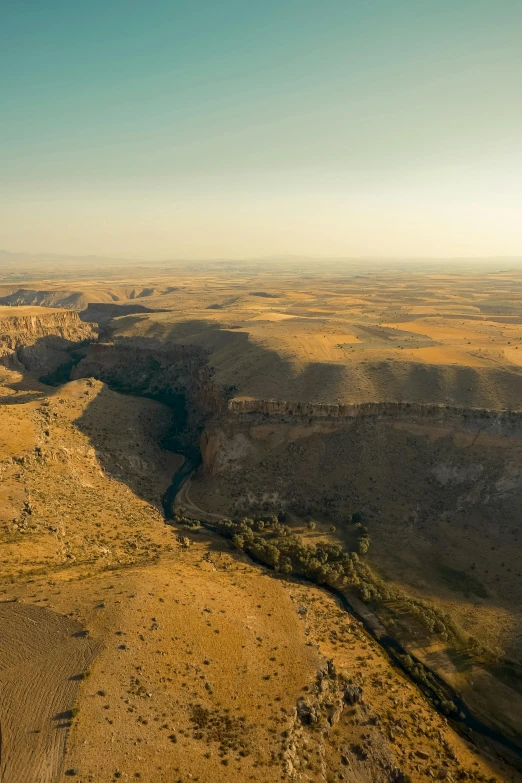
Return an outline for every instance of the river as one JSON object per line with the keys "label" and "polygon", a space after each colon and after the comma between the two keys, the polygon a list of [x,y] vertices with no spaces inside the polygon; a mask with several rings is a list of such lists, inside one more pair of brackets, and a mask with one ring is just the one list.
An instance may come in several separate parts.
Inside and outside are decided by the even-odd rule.
{"label": "river", "polygon": [[[376,633],[376,626],[381,624],[372,621],[371,611],[361,613],[354,607],[346,593],[341,590],[322,584],[318,584],[302,574],[294,574],[289,578],[296,579],[304,584],[311,584],[332,594],[339,602],[344,610],[360,622],[368,634],[380,648],[382,652],[424,695],[428,697],[433,705],[451,724],[460,733],[480,748],[479,738],[489,743],[494,743],[495,749],[511,764],[522,772],[522,748],[501,732],[486,724],[470,711],[468,707],[457,693],[443,678],[427,667],[391,636]],[[163,510],[166,520],[174,519],[173,506],[176,497],[184,481],[194,472],[195,465],[186,457],[183,463],[173,476],[172,482],[162,499]],[[407,655],[430,674],[438,686],[439,692],[414,676],[400,658]],[[441,691],[446,699],[453,702],[457,708],[458,718],[449,717],[437,707]],[[200,520],[201,526],[219,536],[218,528],[211,523]],[[267,568],[266,564],[249,555],[251,560]]]}

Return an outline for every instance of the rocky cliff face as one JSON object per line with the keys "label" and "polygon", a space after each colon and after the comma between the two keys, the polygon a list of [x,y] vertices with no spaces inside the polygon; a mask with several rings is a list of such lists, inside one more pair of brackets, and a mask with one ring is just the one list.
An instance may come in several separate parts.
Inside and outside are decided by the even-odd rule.
{"label": "rocky cliff face", "polygon": [[[214,420],[208,423],[201,440],[201,449],[204,466],[210,475],[236,471],[256,454],[261,455],[262,465],[269,459],[269,454],[286,449],[292,451],[306,451],[312,442],[324,452],[326,439],[345,441],[347,453],[356,447],[357,434],[364,432],[365,443],[361,443],[357,448],[366,450],[375,440],[376,434],[385,430],[397,437],[398,432],[408,432],[410,438],[420,435],[419,456],[426,451],[427,442],[451,438],[455,449],[474,447],[477,452],[486,442],[489,449],[495,444],[503,455],[508,454],[522,435],[522,412],[459,408],[434,404],[398,403],[331,404],[331,405],[268,400],[230,399],[227,405],[227,416],[218,421]],[[374,457],[377,461],[381,449],[376,448]],[[332,454],[334,465],[338,459]]]}
{"label": "rocky cliff face", "polygon": [[430,496],[437,505],[439,492],[444,506],[459,505],[451,489],[467,491],[478,503],[515,495],[522,491],[522,414],[502,411],[461,410],[436,406],[382,404],[344,407],[343,415],[333,406],[303,406],[306,412],[268,413],[231,413],[220,422],[208,423],[201,440],[201,451],[206,472],[220,483],[236,483],[239,471],[250,487],[242,497],[236,495],[236,504],[253,505],[259,497],[266,506],[266,487],[270,487],[273,506],[287,507],[304,502],[311,510],[352,508],[376,506],[377,495],[373,489],[373,481],[389,485],[389,491],[382,491],[382,497],[403,497],[401,503],[412,512]]}
{"label": "rocky cliff face", "polygon": [[442,420],[457,415],[467,419],[474,419],[504,422],[522,421],[522,412],[514,412],[507,410],[493,410],[461,407],[430,403],[426,404],[406,402],[372,402],[353,404],[327,404],[292,401],[249,399],[251,398],[236,398],[228,400],[227,409],[231,414],[253,414],[290,417],[307,419],[316,418],[342,419],[363,416],[383,416],[395,418],[407,416]]}
{"label": "rocky cliff face", "polygon": [[222,418],[226,413],[226,397],[223,390],[215,384],[212,378],[212,371],[207,362],[205,353],[200,346],[173,344],[166,346],[161,341],[139,340],[91,344],[85,357],[73,371],[72,378],[79,378],[92,376],[105,382],[118,391],[146,396],[159,400],[173,409],[175,425],[169,447],[176,451],[181,451],[195,463],[199,462],[199,440],[206,421],[217,416]]}
{"label": "rocky cliff face", "polygon": [[430,404],[398,403],[330,404],[233,398],[232,393],[215,383],[207,355],[200,346],[138,339],[91,345],[87,356],[74,371],[75,377],[94,376],[120,389],[155,396],[180,395],[186,405],[192,442],[199,438],[203,465],[191,491],[203,507],[227,513],[235,511],[295,509],[311,513],[323,511],[340,516],[348,509],[362,509],[369,515],[385,514],[391,519],[414,518],[478,507],[494,514],[500,506],[511,517],[522,498],[522,412],[469,409]]}
{"label": "rocky cliff face", "polygon": [[[204,468],[190,487],[190,497],[197,507],[234,515],[291,511],[301,516],[326,515],[335,520],[347,519],[353,511],[360,511],[373,529],[386,524],[400,530],[425,531],[427,548],[434,530],[463,529],[468,525],[476,537],[503,535],[500,530],[517,527],[522,495],[522,415],[516,412],[461,409],[446,407],[386,403],[351,406],[325,406],[231,400],[226,417],[208,422],[200,440]],[[492,546],[484,540],[484,552]]]}
{"label": "rocky cliff face", "polygon": [[5,365],[16,367],[22,366],[27,369],[38,371],[50,371],[66,360],[68,349],[85,341],[95,339],[97,334],[91,325],[82,323],[76,312],[35,307],[0,307],[0,362]]}
{"label": "rocky cliff face", "polygon": [[125,391],[156,396],[177,394],[185,396],[191,413],[200,417],[208,418],[218,414],[225,415],[227,407],[226,391],[214,383],[204,350],[199,346],[180,344],[174,344],[167,346],[159,341],[153,344],[149,341],[134,340],[91,344],[86,357],[74,370],[74,378],[93,376]]}

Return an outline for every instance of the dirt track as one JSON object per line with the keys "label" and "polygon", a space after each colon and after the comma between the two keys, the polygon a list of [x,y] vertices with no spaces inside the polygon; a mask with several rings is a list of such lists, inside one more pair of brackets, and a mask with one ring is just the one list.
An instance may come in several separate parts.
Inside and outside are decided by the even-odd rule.
{"label": "dirt track", "polygon": [[83,636],[81,624],[46,609],[14,602],[0,603],[0,624],[2,628],[0,639],[0,778],[5,783],[50,783],[58,778],[62,767],[67,737],[82,676],[96,652],[96,644],[92,639]]}

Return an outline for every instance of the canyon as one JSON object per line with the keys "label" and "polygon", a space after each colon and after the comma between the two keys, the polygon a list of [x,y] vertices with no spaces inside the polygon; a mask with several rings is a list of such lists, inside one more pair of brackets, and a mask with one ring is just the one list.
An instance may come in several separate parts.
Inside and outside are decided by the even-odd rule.
{"label": "canyon", "polygon": [[80,320],[77,312],[39,307],[18,307],[14,310],[8,306],[0,307],[0,361],[7,366],[20,367],[33,371],[54,369],[67,359],[67,349],[76,347],[83,342],[93,340],[98,335],[91,327]]}
{"label": "canyon", "polygon": [[[272,759],[268,712],[259,725],[258,747],[267,747],[260,780],[279,779],[280,771],[296,780],[422,780],[430,766],[405,736],[399,751],[383,707],[389,696],[397,720],[406,721],[404,705],[414,700],[426,726],[436,723],[448,743],[492,766],[486,778],[519,779],[488,750],[471,749],[420,694],[396,672],[356,620],[341,620],[335,600],[316,587],[264,576],[242,553],[232,553],[218,537],[191,531],[181,521],[280,515],[303,539],[354,548],[354,516],[362,520],[372,542],[365,557],[375,582],[393,587],[393,599],[370,600],[366,607],[408,651],[447,682],[475,714],[517,745],[522,735],[520,550],[518,514],[522,492],[520,372],[517,350],[522,334],[517,299],[501,279],[502,298],[494,311],[490,280],[473,280],[473,309],[458,298],[458,287],[470,288],[470,279],[443,282],[419,275],[405,288],[392,276],[347,277],[343,287],[326,276],[310,281],[288,274],[275,279],[256,272],[239,284],[216,272],[200,282],[190,274],[140,283],[60,284],[36,299],[53,307],[17,303],[35,299],[35,286],[3,292],[11,302],[0,309],[3,427],[23,429],[15,444],[6,437],[2,477],[10,505],[4,517],[4,593],[15,583],[23,605],[36,588],[45,592],[46,575],[30,571],[49,568],[60,582],[70,570],[70,594],[53,597],[55,607],[75,606],[102,651],[90,666],[114,670],[116,678],[136,676],[107,642],[110,624],[82,606],[82,590],[101,596],[112,570],[147,602],[147,584],[173,608],[194,584],[198,602],[217,589],[232,613],[244,584],[252,602],[262,590],[283,627],[294,628],[297,662],[279,697],[289,717],[299,700],[298,682],[318,695],[317,714],[340,703],[343,720],[331,720],[319,738],[297,717],[278,763]],[[67,759],[60,770],[91,768],[85,780],[103,779],[79,741],[96,721],[90,675],[78,699],[87,712],[70,723]],[[190,543],[185,551],[161,519],[161,500],[182,460],[192,468],[175,502],[173,525]],[[337,675],[329,682],[322,671],[324,660],[339,657],[349,679],[362,684],[368,705],[346,710]],[[456,637],[448,642],[419,623],[419,607],[425,605],[456,626]],[[77,520],[54,550],[42,521],[32,528],[33,520],[72,514]],[[228,780],[233,770],[215,759],[210,767],[193,738],[189,740],[203,779]],[[68,495],[69,510],[50,511],[69,472],[82,498]],[[163,654],[182,657],[172,619],[151,620],[171,635]],[[189,647],[213,646],[182,612]],[[247,679],[238,700],[247,712],[256,698],[266,705],[276,691],[249,696]],[[108,495],[121,505],[86,522],[84,509],[94,509]],[[262,631],[281,649],[290,639],[265,617]],[[118,603],[110,609],[122,636],[137,634],[136,625],[126,629]],[[336,627],[350,621],[350,641],[336,642]],[[362,725],[371,725],[371,752],[357,733]],[[325,605],[304,631],[301,618],[315,613],[310,601]],[[147,779],[166,779],[174,767],[153,773],[148,759]],[[246,659],[231,641],[238,678]],[[317,771],[307,771],[302,756],[318,754]],[[130,775],[129,759],[120,756],[113,768]],[[115,723],[124,734],[132,730],[122,712]],[[379,674],[356,661],[373,655]],[[375,681],[393,677],[390,696]],[[261,622],[253,602],[246,625]],[[147,544],[135,538],[139,529],[147,530]],[[296,595],[307,610],[295,615]],[[23,485],[36,481],[29,501]],[[220,698],[236,686],[222,682]],[[95,537],[110,530],[111,544]],[[458,770],[445,770],[447,778],[459,779]],[[191,709],[182,703],[176,722]],[[173,765],[181,763],[172,740]],[[225,660],[230,648],[212,652]],[[262,655],[253,666],[268,667]],[[156,603],[151,616],[165,610]],[[144,667],[145,639],[139,665]],[[232,625],[222,632],[234,637]]]}

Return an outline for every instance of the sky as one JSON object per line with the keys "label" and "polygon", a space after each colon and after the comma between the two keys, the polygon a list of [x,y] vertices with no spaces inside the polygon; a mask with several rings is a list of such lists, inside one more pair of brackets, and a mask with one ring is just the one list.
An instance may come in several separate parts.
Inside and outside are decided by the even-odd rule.
{"label": "sky", "polygon": [[132,258],[253,258],[278,255],[382,257],[522,256],[522,0],[134,0],[3,0],[0,27],[0,248],[14,252],[115,255]]}

